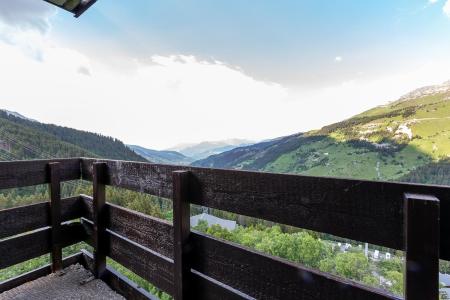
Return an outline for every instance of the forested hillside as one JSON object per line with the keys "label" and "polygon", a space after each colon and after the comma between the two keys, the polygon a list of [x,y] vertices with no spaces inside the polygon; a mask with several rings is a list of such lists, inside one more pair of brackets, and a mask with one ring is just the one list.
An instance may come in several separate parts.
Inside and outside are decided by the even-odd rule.
{"label": "forested hillside", "polygon": [[98,134],[50,124],[45,124],[13,115],[4,111],[0,111],[0,150],[3,160],[58,157],[60,158],[81,156],[140,161],[146,160],[127,147],[120,140]]}
{"label": "forested hillside", "polygon": [[285,137],[274,141],[239,148],[192,163],[197,166],[255,170],[323,176],[344,177],[383,180],[400,180],[439,184],[448,183],[448,178],[443,175],[448,169],[448,160],[450,153],[450,81],[442,85],[420,89],[413,92],[392,103],[369,110],[344,121],[327,126],[317,130]]}
{"label": "forested hillside", "polygon": [[98,157],[94,153],[70,143],[65,142],[54,136],[29,126],[25,126],[12,120],[15,117],[9,117],[5,118],[1,111],[0,114],[0,159],[5,160],[34,159],[38,158],[63,157],[91,156]]}
{"label": "forested hillside", "polygon": [[399,181],[431,184],[446,185],[450,185],[450,160],[445,160],[443,161],[435,162],[419,167],[407,175],[399,179]]}

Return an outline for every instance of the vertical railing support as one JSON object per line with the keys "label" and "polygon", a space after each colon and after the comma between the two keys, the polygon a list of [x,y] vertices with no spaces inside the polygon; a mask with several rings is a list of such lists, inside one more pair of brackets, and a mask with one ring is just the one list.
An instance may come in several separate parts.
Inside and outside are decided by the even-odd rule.
{"label": "vertical railing support", "polygon": [[49,178],[50,211],[51,222],[51,266],[52,272],[56,272],[62,270],[62,256],[61,233],[61,211],[60,170],[60,166],[58,162],[53,162],[48,164]]}
{"label": "vertical railing support", "polygon": [[189,247],[188,242],[190,231],[190,217],[189,180],[189,171],[175,171],[173,174],[173,215],[174,237],[174,284],[175,288],[174,293],[174,299],[179,300],[186,299],[190,299],[188,290],[189,286],[190,265],[189,260]]}
{"label": "vertical railing support", "polygon": [[439,279],[438,275],[439,269],[439,208],[440,210],[439,200],[433,196],[413,194],[405,194],[404,198],[405,260],[405,277],[404,281],[405,295],[405,300],[421,300],[425,299],[434,300],[439,298]]}
{"label": "vertical railing support", "polygon": [[94,274],[95,278],[101,278],[105,272],[106,266],[106,226],[105,205],[106,201],[105,196],[105,184],[106,170],[107,166],[106,163],[97,162],[93,164],[93,224],[94,222],[93,231],[94,262]]}

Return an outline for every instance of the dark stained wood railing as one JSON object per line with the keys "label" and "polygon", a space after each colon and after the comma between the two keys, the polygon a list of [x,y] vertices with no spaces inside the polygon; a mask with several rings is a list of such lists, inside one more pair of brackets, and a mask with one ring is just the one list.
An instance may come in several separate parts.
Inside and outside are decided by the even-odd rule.
{"label": "dark stained wood railing", "polygon": [[93,168],[93,212],[92,216],[93,222],[93,231],[92,236],[94,251],[94,274],[95,278],[101,278],[106,270],[106,241],[105,243],[106,228],[105,207],[106,201],[104,180],[106,171],[106,164],[102,163],[94,163]]}
{"label": "dark stained wood railing", "polygon": [[49,184],[51,225],[51,232],[52,236],[51,241],[51,260],[52,272],[56,272],[61,270],[63,268],[62,263],[62,247],[61,242],[62,238],[61,234],[61,193],[60,170],[60,162],[53,162],[48,164],[49,170]]}
{"label": "dark stained wood railing", "polygon": [[194,292],[188,288],[191,286],[189,278],[190,278],[191,263],[189,257],[190,251],[189,247],[190,225],[190,202],[188,198],[189,196],[189,171],[175,171],[173,174],[173,217],[174,239],[174,299],[188,299]]}
{"label": "dark stained wood railing", "polygon": [[[131,298],[148,299],[153,297],[103,263],[106,255],[177,299],[401,299],[394,295],[256,251],[194,231],[189,229],[189,205],[196,204],[298,227],[405,251],[406,261],[405,284],[406,299],[437,299],[439,258],[450,261],[450,239],[445,239],[450,233],[450,187],[316,177],[224,170],[81,158],[59,161],[60,181],[79,179],[94,181],[94,199],[86,196],[61,200],[61,222],[81,217],[81,222],[61,225],[61,245],[65,246],[83,240],[94,246],[94,256],[85,251],[76,258],[120,293]],[[174,224],[104,202],[104,185],[109,185],[173,199],[174,203]],[[48,252],[52,249],[52,228],[46,227],[38,231],[0,241],[0,269]],[[53,224],[49,202],[0,211],[0,239]],[[48,161],[31,161],[27,162],[0,163],[0,188],[32,185],[52,182],[47,170]],[[25,281],[19,278],[0,285],[0,291]],[[23,246],[31,240],[36,241],[36,248],[25,250]],[[33,275],[26,275],[28,279],[44,273],[43,269]]]}

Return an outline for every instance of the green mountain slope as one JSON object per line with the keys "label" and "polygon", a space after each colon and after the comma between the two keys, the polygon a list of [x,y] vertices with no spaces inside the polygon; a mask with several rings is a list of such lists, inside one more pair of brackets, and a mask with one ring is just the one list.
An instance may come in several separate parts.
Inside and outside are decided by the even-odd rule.
{"label": "green mountain slope", "polygon": [[419,168],[424,167],[432,168],[450,157],[450,82],[443,85],[428,87],[417,90],[388,105],[377,107],[341,122],[326,126],[321,129],[278,139],[276,141],[239,148],[195,162],[192,165],[208,167],[231,168],[312,175],[389,180],[407,180],[407,176]]}
{"label": "green mountain slope", "polygon": [[13,114],[10,112],[0,111],[0,160],[44,158],[57,157],[61,158],[82,156],[141,161],[145,161],[145,159],[134,152],[127,147],[119,140],[97,134],[54,125],[41,123],[27,119],[17,114]]}

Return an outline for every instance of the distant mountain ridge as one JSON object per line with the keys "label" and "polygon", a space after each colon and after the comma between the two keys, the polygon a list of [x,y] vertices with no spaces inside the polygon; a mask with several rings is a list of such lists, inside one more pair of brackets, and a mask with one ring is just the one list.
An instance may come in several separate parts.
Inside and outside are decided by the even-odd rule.
{"label": "distant mountain ridge", "polygon": [[188,157],[192,158],[192,160],[197,160],[201,159],[217,154],[234,149],[235,148],[250,145],[254,143],[253,141],[242,139],[227,139],[229,140],[211,141],[206,141],[198,143],[194,143],[182,144],[172,147],[166,150],[172,151],[176,151]]}
{"label": "distant mountain ridge", "polygon": [[175,151],[163,150],[159,151],[159,150],[148,149],[140,146],[134,145],[126,145],[136,153],[141,156],[145,158],[149,161],[154,163],[171,164],[179,164],[183,165],[190,164],[194,160],[180,153]]}
{"label": "distant mountain ridge", "polygon": [[317,130],[292,135],[267,142],[241,147],[194,162],[193,166],[255,170],[263,171],[312,175],[382,180],[397,180],[414,181],[421,177],[421,182],[440,184],[446,184],[449,176],[442,173],[449,169],[450,149],[450,81],[439,85],[429,86],[415,90],[396,101],[364,112],[344,121],[329,125]]}

